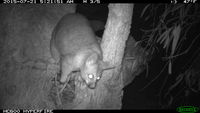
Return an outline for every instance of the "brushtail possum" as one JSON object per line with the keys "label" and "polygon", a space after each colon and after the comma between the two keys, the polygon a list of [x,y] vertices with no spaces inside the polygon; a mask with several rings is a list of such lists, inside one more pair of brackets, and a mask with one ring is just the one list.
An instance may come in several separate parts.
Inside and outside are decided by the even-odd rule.
{"label": "brushtail possum", "polygon": [[100,80],[102,73],[103,70],[109,68],[109,63],[105,62],[102,61],[102,51],[100,45],[97,40],[93,30],[90,25],[89,21],[83,15],[79,14],[68,14],[64,16],[63,16],[54,29],[52,33],[52,37],[50,43],[50,48],[51,54],[54,59],[57,63],[60,63],[61,75],[60,82],[63,83],[68,82],[70,78],[70,73],[74,71],[80,71],[81,73],[81,77],[86,84],[89,88],[95,88],[96,86],[97,81]]}

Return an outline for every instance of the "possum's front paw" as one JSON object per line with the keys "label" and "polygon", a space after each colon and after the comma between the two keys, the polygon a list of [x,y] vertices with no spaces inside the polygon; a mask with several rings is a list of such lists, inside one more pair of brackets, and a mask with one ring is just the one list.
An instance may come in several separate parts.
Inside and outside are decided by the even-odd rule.
{"label": "possum's front paw", "polygon": [[75,86],[81,89],[82,89],[86,88],[86,84],[83,82],[75,81]]}
{"label": "possum's front paw", "polygon": [[87,86],[86,85],[82,78],[80,77],[82,76],[77,76],[75,80],[75,86],[79,88],[83,89]]}
{"label": "possum's front paw", "polygon": [[73,92],[73,86],[70,85],[73,85],[69,83],[71,83],[68,78],[67,81],[63,83],[59,81],[58,82],[58,87],[60,90],[59,91],[61,94],[64,90],[64,89],[68,90],[72,90]]}
{"label": "possum's front paw", "polygon": [[60,72],[59,74],[58,72],[57,76],[57,80],[60,84],[64,84],[69,82],[70,78],[70,76],[68,76],[62,77]]}

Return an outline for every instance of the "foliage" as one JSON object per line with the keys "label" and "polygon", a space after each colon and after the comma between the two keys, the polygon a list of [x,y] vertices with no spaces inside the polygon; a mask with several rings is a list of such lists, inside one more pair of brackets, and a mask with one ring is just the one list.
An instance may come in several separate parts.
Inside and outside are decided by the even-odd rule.
{"label": "foliage", "polygon": [[[188,53],[199,36],[200,34],[194,37],[190,37],[192,41],[189,46],[183,43],[183,42],[187,40],[189,37],[188,35],[194,26],[196,24],[200,22],[200,8],[198,4],[147,4],[141,13],[141,17],[145,17],[145,21],[153,21],[150,29],[146,30],[143,29],[144,34],[142,38],[142,40],[146,42],[146,49],[148,49],[149,50],[151,54],[155,53],[155,50],[164,50],[165,52],[165,57],[162,58],[167,61],[166,65],[163,68],[162,72],[166,66],[167,64],[168,66],[168,74],[172,74],[172,64],[177,58],[182,56],[183,55]],[[188,69],[177,77],[176,81],[168,90],[167,95],[169,94],[171,90],[175,88],[180,82],[184,80],[184,77],[187,84],[187,85],[191,83],[192,82],[189,76],[195,75],[190,73],[190,72],[194,72],[190,69]],[[170,98],[169,101],[168,105],[172,105],[173,98]],[[157,79],[160,74],[154,79],[150,83],[156,79]],[[184,46],[188,46],[185,49]],[[196,52],[200,50],[196,49]],[[164,87],[165,83],[164,81],[163,85]],[[148,13],[147,17],[145,14]],[[162,47],[159,49],[157,48]]]}

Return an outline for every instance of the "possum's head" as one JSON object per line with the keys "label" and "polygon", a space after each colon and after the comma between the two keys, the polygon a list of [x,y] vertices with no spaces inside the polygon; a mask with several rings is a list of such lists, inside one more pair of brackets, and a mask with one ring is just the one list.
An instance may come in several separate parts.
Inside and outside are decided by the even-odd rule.
{"label": "possum's head", "polygon": [[85,61],[84,65],[81,70],[81,74],[83,79],[88,87],[93,89],[94,88],[96,87],[96,84],[99,79],[100,81],[101,75],[98,62],[99,59],[98,54],[94,54],[96,53],[92,54],[89,56],[88,57]]}
{"label": "possum's head", "polygon": [[103,63],[102,59],[99,58],[98,54],[94,53],[90,55],[85,61],[84,65],[81,70],[81,74],[83,79],[88,87],[92,89],[96,87],[97,82],[101,79],[102,73],[105,68],[105,65],[109,64],[104,62]]}

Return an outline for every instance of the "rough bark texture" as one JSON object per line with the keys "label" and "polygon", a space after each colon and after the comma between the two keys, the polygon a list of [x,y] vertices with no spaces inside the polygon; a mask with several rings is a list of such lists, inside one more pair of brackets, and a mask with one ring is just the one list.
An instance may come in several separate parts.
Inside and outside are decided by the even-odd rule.
{"label": "rough bark texture", "polygon": [[124,53],[125,44],[129,34],[131,25],[133,6],[133,4],[110,4],[109,7],[109,12],[107,21],[106,26],[101,44],[102,50],[103,48],[103,53],[104,61],[108,61],[114,66],[116,66],[116,68],[111,70],[105,71],[103,74],[102,80],[100,82],[98,86],[94,91],[94,95],[93,97],[96,102],[97,103],[93,102],[96,108],[107,109],[120,109],[122,104],[121,102],[123,94],[122,87],[123,89],[123,77],[120,75],[121,67],[122,60]]}

